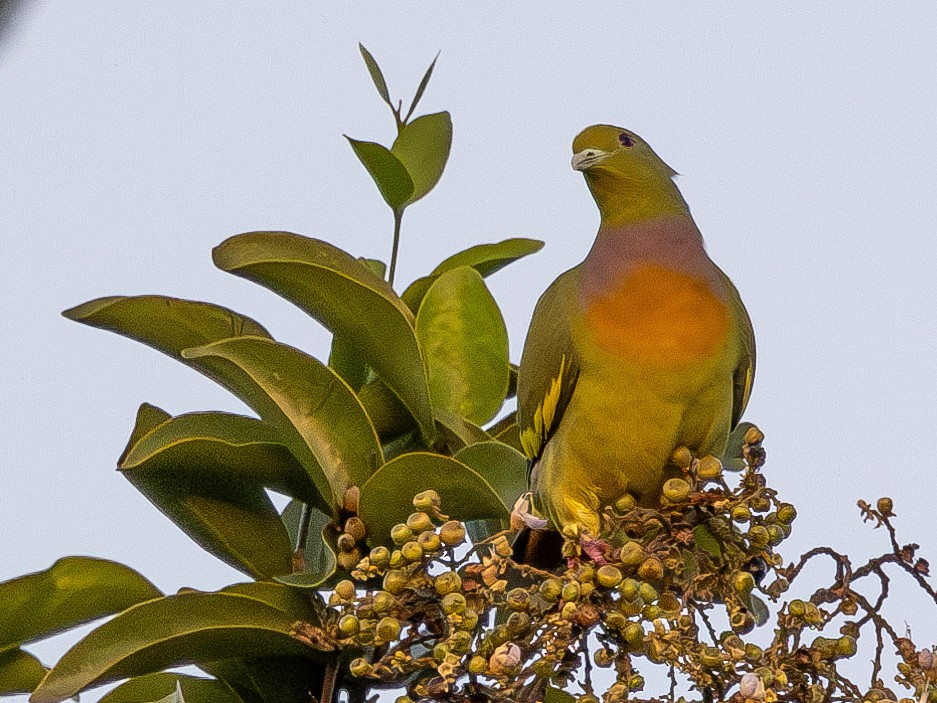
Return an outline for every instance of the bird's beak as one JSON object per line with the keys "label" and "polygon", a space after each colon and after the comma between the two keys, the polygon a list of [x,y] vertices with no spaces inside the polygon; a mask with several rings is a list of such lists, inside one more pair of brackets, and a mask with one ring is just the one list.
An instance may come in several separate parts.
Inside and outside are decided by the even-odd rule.
{"label": "bird's beak", "polygon": [[579,171],[585,171],[608,158],[612,154],[595,148],[588,148],[573,155],[571,163],[573,169]]}

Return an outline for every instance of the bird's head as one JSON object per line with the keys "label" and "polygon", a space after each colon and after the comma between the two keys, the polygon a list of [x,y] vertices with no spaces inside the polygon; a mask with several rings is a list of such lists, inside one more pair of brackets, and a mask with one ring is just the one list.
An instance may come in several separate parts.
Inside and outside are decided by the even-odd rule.
{"label": "bird's head", "polygon": [[613,226],[627,224],[655,217],[688,212],[686,204],[673,181],[676,172],[661,159],[641,137],[626,129],[609,125],[594,125],[583,130],[573,141],[572,168],[582,172],[601,212],[604,224]]}

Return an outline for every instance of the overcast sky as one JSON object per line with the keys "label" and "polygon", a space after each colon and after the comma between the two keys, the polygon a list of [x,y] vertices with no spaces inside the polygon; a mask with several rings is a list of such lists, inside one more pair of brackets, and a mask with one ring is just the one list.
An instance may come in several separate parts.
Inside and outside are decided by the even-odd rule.
{"label": "overcast sky", "polygon": [[[582,259],[594,236],[599,216],[580,175],[569,168],[571,138],[589,123],[610,122],[639,132],[681,176],[678,181],[715,260],[733,278],[752,316],[758,343],[758,371],[747,417],[766,431],[768,481],[800,509],[793,536],[782,551],[788,558],[821,541],[866,558],[886,548],[886,535],[860,525],[855,500],[893,496],[902,540],[924,543],[923,555],[936,564],[934,438],[937,415],[937,7],[936,3],[740,3],[728,14],[723,3],[408,3],[268,3],[45,0],[24,4],[13,25],[0,34],[0,345],[0,580],[47,567],[62,555],[85,554],[115,559],[137,568],[163,589],[219,587],[242,577],[199,549],[114,471],[140,402],[149,401],[174,414],[206,408],[245,412],[245,407],[214,383],[144,346],[61,318],[62,309],[102,295],[159,293],[220,303],[261,321],[279,339],[324,357],[328,336],[310,319],[266,290],[213,268],[209,249],[231,234],[277,228],[327,239],[357,255],[389,257],[391,222],[386,207],[341,134],[390,143],[394,124],[371,84],[356,48],[361,40],[380,61],[394,96],[409,99],[433,55],[442,52],[420,112],[450,109],[455,126],[451,160],[437,191],[407,211],[397,277],[402,286],[465,246],[517,236],[544,239],[546,249],[489,279],[506,317],[515,362],[537,297],[558,274]],[[918,600],[894,621],[911,623],[921,644],[937,641],[937,619]],[[49,662],[63,647],[61,640],[34,649]]]}

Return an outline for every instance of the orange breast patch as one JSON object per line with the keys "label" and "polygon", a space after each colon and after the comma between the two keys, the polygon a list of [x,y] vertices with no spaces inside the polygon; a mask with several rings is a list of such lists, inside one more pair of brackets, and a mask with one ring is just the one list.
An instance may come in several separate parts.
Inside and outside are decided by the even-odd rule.
{"label": "orange breast patch", "polygon": [[586,326],[600,347],[609,352],[636,362],[672,365],[696,361],[711,355],[724,343],[729,327],[729,315],[725,304],[706,283],[686,274],[657,266],[647,265],[635,269],[615,288],[603,294],[595,295],[586,300],[585,317]]}

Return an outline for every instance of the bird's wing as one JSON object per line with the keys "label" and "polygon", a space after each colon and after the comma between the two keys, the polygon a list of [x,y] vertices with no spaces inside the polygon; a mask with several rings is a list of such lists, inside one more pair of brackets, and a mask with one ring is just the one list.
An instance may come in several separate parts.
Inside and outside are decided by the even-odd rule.
{"label": "bird's wing", "polygon": [[731,427],[734,428],[739,422],[749,401],[754,379],[756,362],[755,339],[751,320],[736,288],[729,278],[720,270],[727,287],[730,299],[731,313],[736,323],[741,346],[739,360],[734,371],[733,383],[734,387]]}
{"label": "bird's wing", "polygon": [[578,376],[579,360],[573,343],[570,326],[579,314],[578,294],[581,265],[561,274],[542,295],[536,306],[524,347],[518,378],[518,425],[521,443],[529,460],[537,460],[552,431],[557,427],[568,404]]}

